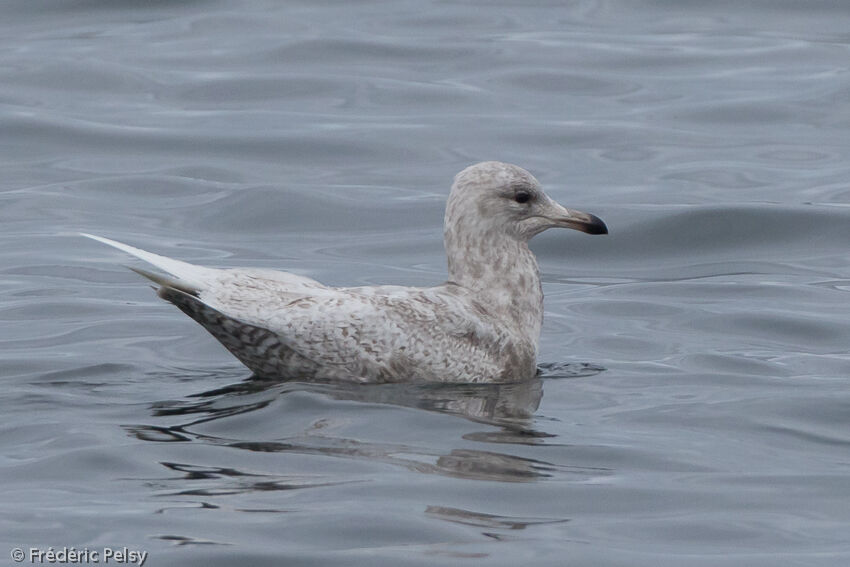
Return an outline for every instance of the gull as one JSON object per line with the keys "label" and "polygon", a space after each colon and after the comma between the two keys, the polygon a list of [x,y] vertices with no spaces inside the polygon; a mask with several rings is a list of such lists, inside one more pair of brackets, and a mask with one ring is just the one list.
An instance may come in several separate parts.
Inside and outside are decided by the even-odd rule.
{"label": "gull", "polygon": [[448,282],[434,287],[374,286],[332,288],[307,277],[281,271],[248,268],[222,269],[203,267],[155,254],[100,236],[81,234],[134,256],[161,270],[166,275],[130,268],[158,285],[157,294],[197,321],[258,377],[306,380],[351,380],[361,382],[520,382],[536,377],[538,345],[543,319],[543,297],[537,261],[527,241],[548,228],[571,228],[590,234],[608,234],[606,225],[598,216],[563,207],[545,194],[532,174],[515,165],[492,161],[471,165],[456,175],[447,203],[444,222],[444,241],[448,264]]}

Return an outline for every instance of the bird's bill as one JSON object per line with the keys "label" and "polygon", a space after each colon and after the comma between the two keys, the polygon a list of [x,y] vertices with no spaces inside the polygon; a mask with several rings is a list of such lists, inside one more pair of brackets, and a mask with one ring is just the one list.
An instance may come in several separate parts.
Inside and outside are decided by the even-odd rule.
{"label": "bird's bill", "polygon": [[608,229],[604,221],[595,215],[572,209],[568,209],[553,201],[552,203],[553,213],[546,216],[552,222],[554,226],[578,230],[585,233],[594,235],[599,234],[608,234]]}

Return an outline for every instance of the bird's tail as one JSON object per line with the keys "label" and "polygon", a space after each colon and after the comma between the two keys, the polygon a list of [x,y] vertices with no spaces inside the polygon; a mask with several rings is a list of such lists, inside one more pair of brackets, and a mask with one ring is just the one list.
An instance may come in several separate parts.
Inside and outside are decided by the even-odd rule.
{"label": "bird's tail", "polygon": [[130,267],[130,269],[164,287],[172,288],[195,295],[206,288],[208,282],[214,277],[217,270],[195,265],[142,250],[107,238],[85,233],[80,233],[81,235],[121,250],[140,259],[169,274],[174,277],[167,277],[144,270]]}

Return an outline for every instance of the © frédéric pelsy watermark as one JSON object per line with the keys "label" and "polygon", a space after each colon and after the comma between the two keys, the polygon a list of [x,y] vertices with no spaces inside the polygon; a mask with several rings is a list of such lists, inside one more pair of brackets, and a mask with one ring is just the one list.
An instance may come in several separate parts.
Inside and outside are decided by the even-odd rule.
{"label": "\u00a9 fr\u00e9d\u00e9ric pelsy watermark", "polygon": [[106,564],[123,565],[130,564],[142,567],[148,557],[148,551],[132,550],[126,547],[115,548],[107,547],[93,549],[88,547],[80,548],[64,546],[56,547],[50,547],[16,547],[11,550],[11,557],[15,563],[39,565],[44,564]]}

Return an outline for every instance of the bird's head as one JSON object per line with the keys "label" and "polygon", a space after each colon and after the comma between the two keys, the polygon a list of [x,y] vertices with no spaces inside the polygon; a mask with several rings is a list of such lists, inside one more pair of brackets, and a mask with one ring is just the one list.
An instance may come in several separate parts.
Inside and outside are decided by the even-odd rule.
{"label": "bird's head", "polygon": [[527,241],[546,229],[558,227],[575,229],[590,234],[608,234],[608,229],[604,222],[595,215],[567,208],[554,201],[543,192],[538,181],[527,171],[515,165],[491,161],[471,165],[456,175],[449,198],[446,211],[446,231],[453,229],[466,233],[476,232],[482,235],[502,233],[522,241]]}

